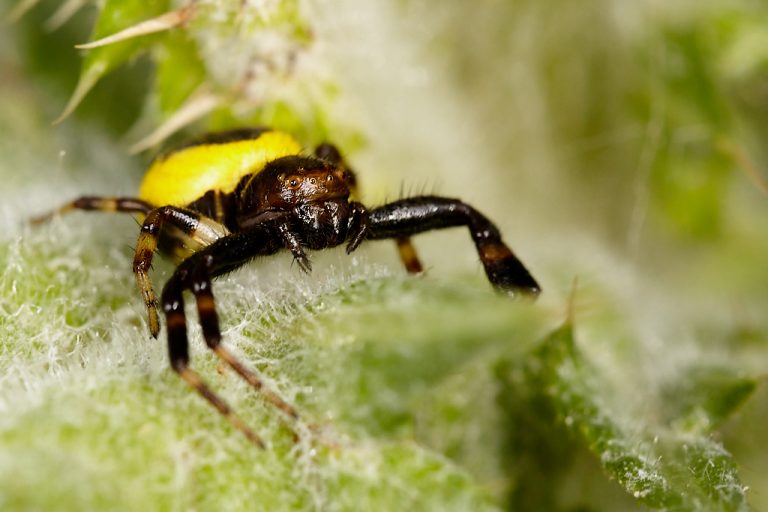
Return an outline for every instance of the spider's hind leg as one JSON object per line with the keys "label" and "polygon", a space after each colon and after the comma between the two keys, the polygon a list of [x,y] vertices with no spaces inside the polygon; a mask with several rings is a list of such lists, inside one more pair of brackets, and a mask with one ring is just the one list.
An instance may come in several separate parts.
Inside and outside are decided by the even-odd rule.
{"label": "spider's hind leg", "polygon": [[40,224],[48,221],[55,217],[77,210],[109,212],[140,213],[147,214],[155,207],[139,198],[116,197],[82,196],[48,213],[34,217],[29,221],[33,224]]}
{"label": "spider's hind leg", "polygon": [[[337,147],[329,143],[322,143],[315,150],[315,155],[320,158],[330,162],[341,167],[347,171],[348,177],[347,183],[352,193],[352,198],[359,201],[359,195],[357,178],[355,173],[349,166],[342,156]],[[402,262],[408,273],[415,274],[423,272],[423,266],[413,243],[409,236],[397,237],[395,241],[398,249],[398,253]]]}
{"label": "spider's hind leg", "polygon": [[[40,224],[48,221],[57,216],[77,210],[142,214],[151,219],[157,210],[154,206],[138,198],[89,196],[82,196],[48,213],[30,219],[31,224]],[[149,328],[155,338],[159,331],[159,324],[154,293],[147,272],[151,264],[152,254],[156,246],[156,240],[154,244],[143,242],[140,236],[134,263],[134,270],[137,282],[144,298],[145,303],[148,310]],[[142,227],[142,236],[145,231]]]}

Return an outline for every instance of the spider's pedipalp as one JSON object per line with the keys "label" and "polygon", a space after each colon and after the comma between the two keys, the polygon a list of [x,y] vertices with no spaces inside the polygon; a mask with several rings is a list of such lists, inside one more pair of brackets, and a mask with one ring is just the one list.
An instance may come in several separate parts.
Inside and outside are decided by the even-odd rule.
{"label": "spider's pedipalp", "polygon": [[368,222],[367,209],[361,203],[355,202],[350,202],[350,212],[348,234],[349,241],[346,248],[347,254],[351,254],[363,242],[366,237],[368,229]]}

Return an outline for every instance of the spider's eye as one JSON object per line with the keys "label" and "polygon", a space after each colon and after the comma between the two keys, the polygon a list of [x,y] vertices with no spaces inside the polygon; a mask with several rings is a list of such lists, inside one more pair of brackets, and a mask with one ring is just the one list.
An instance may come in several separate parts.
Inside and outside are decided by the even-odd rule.
{"label": "spider's eye", "polygon": [[286,182],[289,187],[294,188],[298,186],[298,181],[296,178],[292,178],[286,181]]}
{"label": "spider's eye", "polygon": [[334,178],[332,174],[328,174],[326,178],[327,181],[329,182],[333,181]]}

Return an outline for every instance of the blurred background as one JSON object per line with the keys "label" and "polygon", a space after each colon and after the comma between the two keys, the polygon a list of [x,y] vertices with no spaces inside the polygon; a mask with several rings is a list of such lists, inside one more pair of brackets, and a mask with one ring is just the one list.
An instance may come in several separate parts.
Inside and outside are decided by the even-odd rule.
{"label": "blurred background", "polygon": [[[768,415],[765,370],[768,353],[768,169],[768,5],[753,0],[587,0],[454,2],[416,1],[198,2],[193,16],[172,22],[165,30],[94,50],[75,50],[73,45],[102,38],[140,21],[186,6],[184,2],[106,2],[99,9],[90,3],[42,1],[2,5],[6,23],[0,33],[0,202],[5,250],[22,234],[22,220],[82,193],[131,194],[151,158],[162,146],[208,130],[251,124],[272,125],[295,133],[307,147],[327,139],[338,143],[359,173],[368,205],[423,192],[463,198],[497,222],[506,239],[545,288],[539,304],[554,323],[571,308],[581,349],[602,373],[614,407],[643,427],[664,424],[664,405],[694,391],[687,372],[710,367],[756,385],[736,400],[713,429],[696,431],[731,452],[750,503],[757,510],[768,508],[768,435],[762,427]],[[482,275],[465,234],[451,231],[418,238],[417,245],[431,271],[472,279]],[[93,80],[87,92],[65,119],[52,127],[81,83]],[[369,259],[396,268],[397,262],[389,247],[365,251]],[[96,236],[96,244],[110,245],[106,234]]]}

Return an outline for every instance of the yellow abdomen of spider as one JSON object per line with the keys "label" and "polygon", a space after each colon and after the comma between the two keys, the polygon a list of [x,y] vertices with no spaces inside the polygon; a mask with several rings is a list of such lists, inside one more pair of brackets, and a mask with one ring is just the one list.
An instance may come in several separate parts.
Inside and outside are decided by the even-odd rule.
{"label": "yellow abdomen of spider", "polygon": [[207,191],[233,192],[243,176],[261,171],[266,163],[285,156],[294,155],[301,153],[301,145],[288,134],[277,131],[266,131],[253,138],[222,143],[203,143],[182,148],[155,160],[144,177],[139,189],[139,198],[153,205],[163,205],[184,206],[205,195]]}

